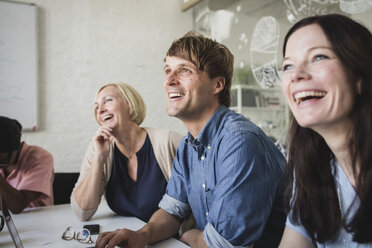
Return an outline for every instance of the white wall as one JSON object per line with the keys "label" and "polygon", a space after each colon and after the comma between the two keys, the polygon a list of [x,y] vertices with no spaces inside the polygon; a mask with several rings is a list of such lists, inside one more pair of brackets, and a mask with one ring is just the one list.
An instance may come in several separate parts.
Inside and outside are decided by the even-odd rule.
{"label": "white wall", "polygon": [[38,6],[39,50],[39,130],[35,132],[23,132],[23,138],[26,142],[44,147],[52,153],[56,172],[69,172],[79,171],[81,162],[86,148],[98,127],[93,114],[93,103],[97,91],[103,84],[114,81],[122,81],[128,83],[138,90],[144,98],[147,105],[147,117],[142,125],[147,126],[168,128],[185,134],[186,130],[179,120],[167,116],[165,111],[166,107],[165,95],[162,84],[163,80],[163,59],[168,48],[173,40],[180,37],[192,28],[192,11],[181,12],[181,0],[24,0],[16,2],[34,3]]}

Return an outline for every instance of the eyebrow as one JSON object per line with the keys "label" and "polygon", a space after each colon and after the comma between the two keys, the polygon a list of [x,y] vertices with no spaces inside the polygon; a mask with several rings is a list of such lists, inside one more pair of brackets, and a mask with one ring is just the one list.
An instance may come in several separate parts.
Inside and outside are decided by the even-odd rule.
{"label": "eyebrow", "polygon": [[[308,54],[314,50],[319,49],[327,49],[332,51],[334,50],[330,47],[326,46],[315,46],[317,47],[313,47],[307,50],[306,54]],[[282,61],[282,63],[286,60],[287,60],[291,57],[284,57]]]}
{"label": "eyebrow", "polygon": [[[193,63],[189,62],[190,63],[182,63],[177,65],[176,67],[185,67],[183,66],[190,67],[195,67],[196,69],[196,67]],[[168,64],[165,64],[163,70],[170,67]]]}
{"label": "eyebrow", "polygon": [[[102,98],[102,99],[106,99],[108,97],[114,97],[111,95],[107,95],[103,97]],[[94,105],[98,105],[98,102],[96,101],[95,100]]]}

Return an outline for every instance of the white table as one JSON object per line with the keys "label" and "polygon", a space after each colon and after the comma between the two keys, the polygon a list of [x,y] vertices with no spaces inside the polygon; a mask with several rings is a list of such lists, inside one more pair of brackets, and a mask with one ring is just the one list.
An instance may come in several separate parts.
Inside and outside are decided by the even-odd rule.
{"label": "white table", "polygon": [[[80,247],[92,247],[95,245],[83,244],[75,240],[68,241],[61,239],[62,234],[68,226],[72,226],[77,232],[86,224],[100,224],[100,232],[111,231],[121,228],[127,228],[133,230],[138,230],[146,223],[134,217],[127,217],[119,216],[112,212],[107,205],[104,198],[96,213],[90,221],[82,222],[77,219],[73,213],[69,204],[66,204],[27,210],[20,214],[13,214],[12,217],[25,248],[37,248],[50,247],[57,248]],[[148,247],[157,248],[183,248],[190,247],[176,239],[172,238]],[[9,248],[14,247],[10,235],[6,226],[0,233],[0,247]],[[98,235],[92,235],[93,240],[96,241]]]}

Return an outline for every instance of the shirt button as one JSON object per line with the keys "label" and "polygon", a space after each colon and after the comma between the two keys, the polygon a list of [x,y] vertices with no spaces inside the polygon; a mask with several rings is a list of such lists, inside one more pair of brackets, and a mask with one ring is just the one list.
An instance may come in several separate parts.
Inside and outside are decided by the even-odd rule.
{"label": "shirt button", "polygon": [[202,157],[201,155],[201,160],[204,160],[205,158],[204,154]]}
{"label": "shirt button", "polygon": [[203,182],[202,186],[204,190],[205,188],[205,184]]}
{"label": "shirt button", "polygon": [[211,150],[211,146],[209,144],[207,147],[208,150]]}
{"label": "shirt button", "polygon": [[208,216],[208,212],[206,212],[206,216]]}

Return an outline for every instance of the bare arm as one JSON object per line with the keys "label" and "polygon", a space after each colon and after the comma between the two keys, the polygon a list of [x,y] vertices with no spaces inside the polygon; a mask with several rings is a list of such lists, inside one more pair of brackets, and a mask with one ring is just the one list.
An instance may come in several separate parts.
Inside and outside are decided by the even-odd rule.
{"label": "bare arm", "polygon": [[16,214],[20,213],[27,207],[29,203],[38,198],[42,193],[33,191],[23,190],[18,190],[14,188],[1,176],[0,177],[0,193],[3,197],[9,209],[12,213],[16,213]]}
{"label": "bare arm", "polygon": [[181,220],[174,216],[168,213],[161,209],[158,209],[153,215],[148,223],[143,227],[136,232],[126,229],[118,229],[113,232],[109,232],[101,233],[98,238],[96,244],[96,248],[112,248],[116,246],[120,246],[128,248],[143,248],[148,244],[152,244],[171,237],[177,234],[180,226]]}
{"label": "bare arm", "polygon": [[314,248],[314,247],[311,241],[306,238],[294,230],[286,226],[280,243],[279,248],[295,248],[299,247],[304,248]]}
{"label": "bare arm", "polygon": [[180,238],[181,241],[189,245],[190,247],[195,248],[208,248],[208,247],[203,237],[203,231],[196,229],[191,229],[183,234]]}
{"label": "bare arm", "polygon": [[96,207],[99,203],[100,199],[97,195],[100,189],[100,180],[102,176],[103,172],[103,160],[98,157],[94,157],[92,162],[91,167],[88,172],[84,179],[75,189],[74,194],[76,201],[80,207],[80,208],[84,210],[88,210]]}
{"label": "bare arm", "polygon": [[181,224],[182,220],[170,214],[162,209],[158,209],[153,215],[147,224],[137,232],[145,234],[148,238],[146,239],[148,240],[147,244],[152,244],[157,242],[171,237],[177,234]]}
{"label": "bare arm", "polygon": [[93,139],[95,149],[95,153],[91,161],[90,167],[82,182],[78,185],[74,191],[74,195],[77,202],[81,209],[86,210],[93,209],[98,205],[100,200],[100,195],[96,192],[99,192],[101,187],[101,179],[103,175],[103,169],[104,163],[107,159],[111,143],[110,139],[111,135],[111,129],[101,126],[97,134]]}

